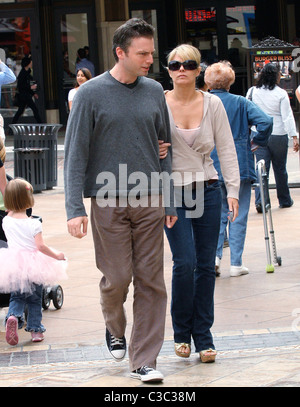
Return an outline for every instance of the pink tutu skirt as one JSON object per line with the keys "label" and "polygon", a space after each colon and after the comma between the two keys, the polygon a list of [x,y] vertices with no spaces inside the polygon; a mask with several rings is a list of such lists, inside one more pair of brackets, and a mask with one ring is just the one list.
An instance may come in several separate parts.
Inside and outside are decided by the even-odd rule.
{"label": "pink tutu skirt", "polygon": [[0,248],[0,293],[10,293],[15,291],[19,291],[22,293],[31,293],[34,289],[33,284],[42,285],[52,285],[57,284],[58,281],[67,279],[66,268],[67,270],[67,260],[62,260],[60,261],[46,255],[37,250],[35,251],[24,250],[8,248]]}

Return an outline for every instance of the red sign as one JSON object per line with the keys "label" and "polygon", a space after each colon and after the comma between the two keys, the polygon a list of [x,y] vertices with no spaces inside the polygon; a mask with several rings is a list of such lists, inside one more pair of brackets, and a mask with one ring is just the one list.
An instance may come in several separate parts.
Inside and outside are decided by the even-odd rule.
{"label": "red sign", "polygon": [[185,20],[188,22],[199,22],[212,21],[216,21],[216,12],[215,10],[207,9],[200,9],[202,10],[196,9],[186,9],[185,12]]}

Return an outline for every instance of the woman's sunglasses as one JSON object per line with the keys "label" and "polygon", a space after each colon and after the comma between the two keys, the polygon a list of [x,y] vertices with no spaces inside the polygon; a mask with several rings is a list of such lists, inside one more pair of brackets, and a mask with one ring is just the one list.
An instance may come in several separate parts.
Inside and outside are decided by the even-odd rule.
{"label": "woman's sunglasses", "polygon": [[183,62],[179,62],[179,61],[174,60],[169,62],[168,67],[170,71],[176,71],[180,69],[182,65],[185,70],[196,70],[198,67],[198,65],[196,61],[194,60],[187,60]]}

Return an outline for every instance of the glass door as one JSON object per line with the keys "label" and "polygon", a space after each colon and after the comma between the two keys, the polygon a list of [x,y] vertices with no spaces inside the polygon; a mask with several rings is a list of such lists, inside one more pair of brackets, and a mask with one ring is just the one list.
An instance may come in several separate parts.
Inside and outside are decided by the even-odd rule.
{"label": "glass door", "polygon": [[[55,13],[56,55],[58,79],[60,122],[66,124],[69,112],[68,105],[68,95],[70,91],[74,86],[76,81],[77,65],[79,61],[85,61],[84,66],[91,71],[93,76],[98,75],[97,52],[96,29],[91,8],[87,8],[83,10],[56,10]],[[82,56],[83,49],[85,53],[84,58]]]}
{"label": "glass door", "polygon": [[217,21],[217,12],[215,7],[203,7],[199,6],[197,7],[187,7],[185,10],[185,21],[186,25],[187,41],[200,50],[202,62],[208,65],[218,61],[218,44]]}
{"label": "glass door", "polygon": [[[43,86],[42,63],[39,55],[41,47],[40,46],[38,33],[39,27],[34,14],[28,14],[13,12],[3,12],[0,19],[0,59],[10,67],[17,78],[22,68],[21,67],[22,59],[26,56],[32,56],[33,65],[31,74],[38,85],[37,99],[35,97],[35,102],[38,108],[41,117],[44,117],[44,99]],[[1,101],[0,112],[4,118],[6,130],[18,108],[13,103],[17,87],[17,81],[11,84],[1,86]],[[31,122],[35,123],[32,110],[27,107],[18,122]]]}
{"label": "glass door", "polygon": [[258,39],[255,14],[256,15],[256,5],[247,5],[243,6],[226,7],[226,15],[228,20],[227,25],[228,56],[228,60],[231,62],[235,70],[236,75],[236,79],[235,83],[232,87],[231,92],[234,93],[245,95],[247,91],[247,52],[248,48],[257,43]]}
{"label": "glass door", "polygon": [[166,23],[165,21],[166,17],[162,6],[162,2],[148,1],[133,1],[129,3],[130,18],[141,18],[151,25],[155,27],[155,38],[154,36],[155,48],[154,61],[149,72],[148,76],[156,80],[162,84],[164,88],[168,88],[170,79],[165,68],[166,62],[167,48],[166,41],[167,37],[166,28]]}
{"label": "glass door", "polygon": [[132,10],[131,13],[131,17],[134,18],[141,18],[151,25],[156,28],[155,33],[154,41],[155,47],[155,52],[153,58],[153,63],[150,69],[149,74],[148,76],[153,78],[155,79],[159,79],[160,73],[159,49],[159,47],[157,35],[157,10],[153,9],[150,9],[146,10]]}

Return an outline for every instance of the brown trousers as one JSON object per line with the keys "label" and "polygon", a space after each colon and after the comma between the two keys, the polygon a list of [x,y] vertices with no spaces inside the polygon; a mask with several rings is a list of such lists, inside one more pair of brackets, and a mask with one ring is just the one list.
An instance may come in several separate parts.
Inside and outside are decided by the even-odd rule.
{"label": "brown trousers", "polygon": [[129,286],[132,280],[134,285],[133,324],[128,351],[131,371],[137,369],[144,365],[155,368],[156,360],[164,340],[165,320],[167,297],[163,273],[163,239],[164,209],[160,207],[109,207],[101,208],[97,205],[96,198],[91,199],[91,222],[95,249],[96,263],[103,276],[100,282],[101,305],[106,327],[115,336],[120,338],[125,334],[126,322],[126,317],[124,308]]}

